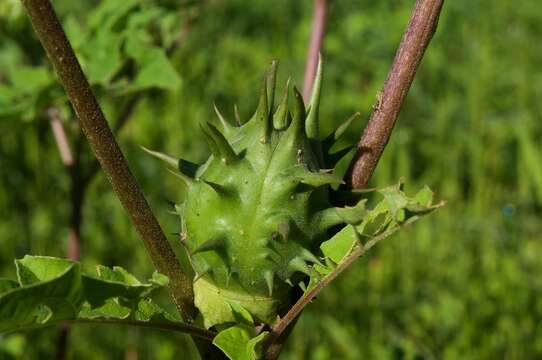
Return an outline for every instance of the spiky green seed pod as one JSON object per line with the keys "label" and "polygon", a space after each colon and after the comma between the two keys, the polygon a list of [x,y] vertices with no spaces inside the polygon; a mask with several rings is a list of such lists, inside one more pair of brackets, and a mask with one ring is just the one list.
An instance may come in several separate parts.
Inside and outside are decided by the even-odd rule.
{"label": "spiky green seed pod", "polygon": [[320,64],[311,100],[307,110],[299,92],[293,88],[294,106],[291,112],[288,105],[290,91],[288,83],[280,104],[275,108],[274,101],[276,66],[275,61],[264,80],[256,113],[248,122],[239,126],[231,125],[216,109],[221,125],[221,131],[210,123],[201,124],[201,129],[212,153],[207,162],[196,169],[192,163],[153,153],[176,166],[180,177],[187,187],[186,200],[176,208],[182,220],[183,236],[196,276],[194,287],[196,305],[203,315],[206,327],[233,320],[228,301],[235,301],[251,312],[260,322],[271,323],[279,312],[281,305],[287,305],[292,284],[297,284],[305,277],[314,273],[312,265],[318,262],[318,246],[328,238],[326,233],[329,228],[339,224],[360,222],[364,213],[363,208],[334,208],[329,203],[330,186],[342,184],[342,180],[332,174],[331,170],[340,157],[329,153],[330,145],[337,136],[327,137],[324,143],[319,138],[318,114],[322,75],[322,69]]}

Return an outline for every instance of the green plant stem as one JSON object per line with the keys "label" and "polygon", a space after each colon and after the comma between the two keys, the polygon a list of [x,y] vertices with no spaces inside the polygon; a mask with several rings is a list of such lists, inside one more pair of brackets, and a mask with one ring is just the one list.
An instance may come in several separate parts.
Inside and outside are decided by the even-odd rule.
{"label": "green plant stem", "polygon": [[377,95],[377,102],[373,107],[373,112],[358,144],[356,153],[352,161],[345,180],[350,187],[357,188],[362,188],[367,185],[388,142],[399,113],[423,56],[436,30],[440,13],[445,0],[417,0],[409,22],[398,49],[391,69],[382,91]]}
{"label": "green plant stem", "polygon": [[151,258],[157,270],[170,278],[170,291],[176,305],[185,321],[192,322],[197,312],[193,303],[192,283],[188,276],[182,271],[173,251],[134,178],[122,153],[109,127],[58,19],[52,6],[48,0],[22,0],[34,28],[53,65],[56,72],[66,91],[81,125],[83,131],[88,140],[91,147],[106,174],[122,204],[129,215],[140,237],[144,242]]}

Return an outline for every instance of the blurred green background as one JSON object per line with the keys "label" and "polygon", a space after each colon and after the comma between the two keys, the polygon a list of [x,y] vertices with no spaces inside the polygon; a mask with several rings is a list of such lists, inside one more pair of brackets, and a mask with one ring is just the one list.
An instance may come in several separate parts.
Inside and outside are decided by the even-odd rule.
{"label": "blurred green background", "polygon": [[[542,120],[542,8],[538,0],[448,0],[444,6],[439,28],[424,59],[389,144],[370,185],[381,188],[404,177],[410,192],[427,183],[448,206],[381,244],[332,285],[304,312],[283,354],[283,359],[533,359],[542,357],[542,161]],[[123,116],[128,119],[118,134],[120,145],[159,219],[179,254],[183,253],[174,234],[179,228],[179,221],[168,213],[168,200],[178,201],[183,195],[180,185],[160,164],[144,155],[138,144],[196,161],[204,160],[208,153],[198,130],[198,122],[214,118],[214,100],[230,120],[234,117],[233,104],[237,102],[241,116],[246,119],[255,108],[261,76],[271,58],[280,58],[279,90],[288,76],[301,85],[312,19],[312,1],[216,0],[201,1],[117,0],[53,1],[113,127]],[[45,110],[53,105],[59,109],[77,160],[76,173],[86,176],[93,166],[93,159],[18,0],[0,0],[0,275],[14,276],[13,260],[26,254],[66,256],[72,197],[70,176],[60,159]],[[326,63],[321,119],[326,133],[356,111],[363,113],[347,135],[350,143],[357,141],[388,70],[415,0],[333,0],[323,52]],[[152,272],[150,261],[103,174],[99,173],[88,183],[82,208],[81,251],[83,265],[120,265],[145,279]],[[189,341],[182,335],[147,330],[83,326],[74,327],[69,340],[69,359],[188,359],[197,357]],[[43,359],[56,357],[59,331],[56,327],[0,337],[0,358]]]}

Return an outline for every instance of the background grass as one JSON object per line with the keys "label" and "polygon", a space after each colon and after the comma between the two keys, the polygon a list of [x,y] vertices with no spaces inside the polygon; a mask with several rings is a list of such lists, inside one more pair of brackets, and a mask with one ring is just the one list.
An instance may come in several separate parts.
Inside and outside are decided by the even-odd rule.
{"label": "background grass", "polygon": [[[397,236],[382,243],[329,288],[304,312],[283,354],[285,359],[379,359],[383,358],[448,359],[532,359],[542,357],[542,219],[541,115],[542,111],[542,8],[537,0],[449,1],[445,3],[438,31],[421,66],[394,133],[370,185],[383,187],[404,177],[411,192],[427,183],[448,206]],[[262,72],[270,58],[281,58],[279,89],[288,75],[301,85],[311,21],[311,1],[215,0],[204,6],[171,61],[181,80],[174,90],[152,90],[140,104],[118,140],[167,233],[178,231],[178,220],[168,215],[166,199],[179,200],[182,192],[174,178],[137,148],[140,144],[200,162],[207,154],[196,124],[213,117],[213,100],[233,119],[232,103],[238,103],[242,117],[247,118],[255,107]],[[13,276],[12,260],[28,253],[64,257],[69,221],[69,179],[60,160],[47,121],[38,115],[25,119],[13,116],[0,119],[0,268],[2,276]],[[357,140],[389,68],[414,0],[339,0],[332,4],[324,49],[326,68],[321,119],[326,133],[357,110],[363,114],[346,136],[351,143]],[[149,260],[103,174],[92,181],[84,208],[82,256],[85,267],[95,264],[120,265],[143,277],[152,273]],[[192,358],[196,356],[184,336],[144,330],[84,326],[74,328],[69,349],[71,358],[91,359],[129,358],[135,351],[141,359]],[[49,329],[0,337],[1,356],[26,359],[49,358],[55,355],[57,329]],[[24,18],[2,18],[0,28],[0,85],[3,66],[15,43],[27,49],[26,65],[48,66]],[[87,13],[101,2],[57,0],[55,4],[64,18],[78,19],[85,29]],[[110,119],[116,115],[118,100],[102,95]],[[174,236],[171,242],[181,251]]]}

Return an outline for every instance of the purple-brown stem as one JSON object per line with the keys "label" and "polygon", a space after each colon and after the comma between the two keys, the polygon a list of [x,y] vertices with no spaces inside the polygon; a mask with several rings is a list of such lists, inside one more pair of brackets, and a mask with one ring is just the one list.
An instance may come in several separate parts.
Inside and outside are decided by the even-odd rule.
{"label": "purple-brown stem", "polygon": [[389,139],[398,116],[419,65],[432,37],[436,30],[440,13],[444,0],[417,0],[409,22],[398,49],[391,69],[382,91],[378,94],[376,103],[373,107],[373,113],[362,135],[357,147],[357,152],[351,163],[350,167],[345,179],[348,185],[353,188],[362,188],[366,186],[370,179]]}
{"label": "purple-brown stem", "polygon": [[303,97],[306,103],[308,103],[310,98],[318,63],[319,55],[321,51],[323,40],[325,33],[326,24],[328,9],[328,0],[314,0],[314,6],[313,21],[310,41],[306,61],[305,72],[304,76]]}
{"label": "purple-brown stem", "polygon": [[[444,0],[417,0],[416,4],[398,50],[383,91],[378,97],[373,114],[358,146],[358,150],[347,175],[348,184],[355,188],[363,187],[367,184],[386,145],[402,105],[422,57],[436,29],[439,16]],[[382,238],[388,234],[383,234],[364,245],[356,249],[327,276],[299,300],[273,328],[266,344],[265,358],[269,360],[275,360],[280,353],[281,346],[275,346],[276,342],[282,345],[284,336],[304,309],[316,296],[326,286]]]}
{"label": "purple-brown stem", "polygon": [[64,166],[68,167],[73,166],[74,162],[73,152],[70,147],[68,139],[61,120],[60,114],[58,109],[54,107],[50,107],[47,111],[48,118],[61,159]]}
{"label": "purple-brown stem", "polygon": [[174,253],[130,170],[126,161],[109,127],[101,109],[95,97],[49,0],[22,0],[34,28],[53,65],[56,72],[69,97],[84,133],[94,153],[99,161],[122,204],[129,215],[140,237],[145,244],[152,261],[158,271],[168,276],[170,280],[170,292],[181,314],[186,321],[192,321],[197,313],[193,303],[192,283],[189,277],[182,271]]}
{"label": "purple-brown stem", "polygon": [[[68,258],[76,261],[80,259],[82,214],[86,191],[90,182],[100,170],[100,164],[96,158],[92,159],[90,164],[82,168],[80,165],[82,146],[76,146],[76,154],[72,150],[61,119],[59,110],[55,107],[52,107],[47,110],[47,115],[49,119],[54,138],[57,145],[62,162],[65,165],[70,177],[71,197],[71,211],[69,232],[68,236],[67,253]],[[124,106],[115,123],[113,129],[113,133],[117,135],[130,119],[137,105],[143,97],[140,91],[131,97]],[[57,346],[57,351],[56,360],[63,360],[66,358],[70,329],[70,324],[65,324],[60,327],[60,331]],[[183,24],[175,41],[170,48],[166,49],[167,56],[172,55],[177,48],[183,43],[187,36],[191,26],[196,20],[199,14],[189,17],[187,22]]]}

